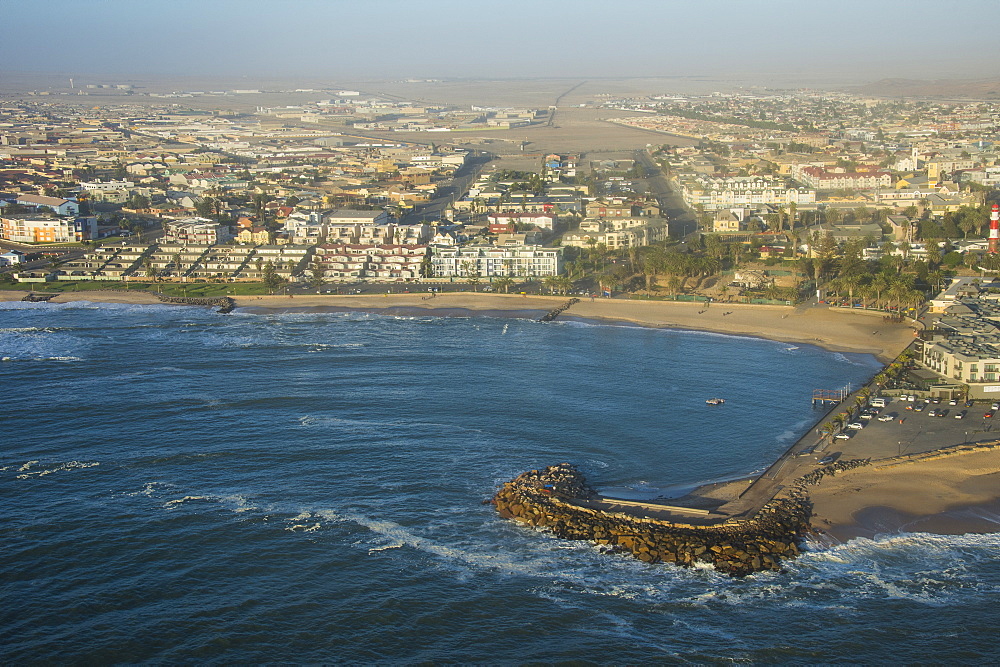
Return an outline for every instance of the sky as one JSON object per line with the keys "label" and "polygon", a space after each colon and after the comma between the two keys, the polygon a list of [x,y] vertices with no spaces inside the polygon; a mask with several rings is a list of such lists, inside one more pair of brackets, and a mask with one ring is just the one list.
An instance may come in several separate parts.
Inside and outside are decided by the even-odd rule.
{"label": "sky", "polygon": [[888,77],[921,79],[997,77],[1000,73],[1000,38],[994,31],[1000,17],[999,0],[724,0],[297,0],[0,0],[5,31],[0,43],[0,70],[11,72],[188,76],[329,78],[334,79],[588,77],[712,76],[778,72],[795,76],[830,76],[862,82]]}

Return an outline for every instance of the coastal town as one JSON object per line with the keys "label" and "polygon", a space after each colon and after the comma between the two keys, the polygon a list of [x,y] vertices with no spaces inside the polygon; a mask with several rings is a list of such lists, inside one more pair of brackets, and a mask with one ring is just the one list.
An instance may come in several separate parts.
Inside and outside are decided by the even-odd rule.
{"label": "coastal town", "polygon": [[[924,317],[927,341],[924,384],[984,399],[998,381],[990,279],[1000,265],[989,231],[1000,171],[996,140],[1000,110],[995,102],[949,102],[888,99],[854,93],[790,90],[628,97],[596,92],[570,108],[432,104],[354,89],[243,90],[144,92],[126,84],[72,82],[70,89],[38,91],[2,102],[0,117],[0,277],[5,288],[63,292],[98,289],[143,290],[176,296],[471,291],[666,300],[675,302],[827,306],[878,311],[901,321]],[[643,148],[565,151],[544,133],[586,111],[609,128],[641,129],[649,139]]]}
{"label": "coastal town", "polygon": [[[554,527],[556,533],[597,540],[633,527],[609,528],[600,517],[623,514],[672,527],[662,543],[626,542],[638,558],[692,565],[712,553],[716,568],[736,574],[780,568],[809,529],[847,538],[864,531],[822,503],[810,524],[808,480],[881,462],[988,444],[1000,385],[1000,207],[999,107],[993,102],[919,102],[807,91],[619,97],[600,93],[568,109],[431,104],[354,90],[272,91],[268,99],[305,96],[315,102],[267,106],[233,102],[264,97],[264,90],[148,93],[101,84],[66,93],[29,95],[0,105],[0,285],[16,298],[57,302],[83,298],[119,301],[265,308],[309,308],[328,304],[393,313],[516,308],[547,321],[566,316],[746,334],[879,355],[887,367],[860,390],[818,391],[813,397],[828,413],[759,478],[696,491],[692,497],[646,503],[599,496],[576,480],[556,516],[531,474],[496,497],[500,514],[540,526],[582,521],[585,528]],[[563,144],[549,134],[584,112],[614,133],[642,131],[613,149]],[[758,545],[732,558],[733,543]],[[785,519],[761,521],[769,506]]]}
{"label": "coastal town", "polygon": [[0,73],[0,384],[2,537],[0,595],[13,603],[1,623],[0,665],[41,664],[992,664],[1000,583],[1000,76],[996,73],[998,2],[740,2],[426,2],[55,0],[5,3]]}

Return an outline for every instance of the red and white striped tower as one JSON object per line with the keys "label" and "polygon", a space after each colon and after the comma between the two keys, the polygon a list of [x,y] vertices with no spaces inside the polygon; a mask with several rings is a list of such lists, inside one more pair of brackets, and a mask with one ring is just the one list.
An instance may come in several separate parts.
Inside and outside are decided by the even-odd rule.
{"label": "red and white striped tower", "polygon": [[992,209],[990,220],[990,227],[988,253],[993,254],[1000,252],[1000,236],[1000,206],[994,202]]}

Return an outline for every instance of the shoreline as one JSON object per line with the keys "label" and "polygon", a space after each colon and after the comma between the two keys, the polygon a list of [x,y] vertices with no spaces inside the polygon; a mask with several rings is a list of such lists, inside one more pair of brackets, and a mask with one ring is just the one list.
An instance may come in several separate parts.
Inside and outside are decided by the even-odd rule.
{"label": "shoreline", "polygon": [[[976,493],[962,492],[962,485],[976,485],[980,468],[962,464],[976,459],[952,455],[943,458],[951,464],[922,461],[902,467],[886,460],[836,476],[809,490],[810,497],[815,497],[815,526],[835,541],[910,529],[951,535],[960,527],[969,527],[968,532],[1000,532],[1000,447],[980,455],[988,458],[992,487],[977,489]],[[831,351],[873,354],[885,364],[912,342],[913,332],[909,325],[882,321],[881,314],[827,308],[728,304],[712,304],[614,299],[581,300],[561,316],[568,319],[756,337],[793,344],[813,344]],[[456,292],[429,297],[426,293],[354,295],[236,296],[236,307],[261,312],[366,312],[390,314],[464,316],[469,314],[544,313],[566,302],[568,297]],[[78,301],[151,305],[164,303],[148,292],[81,291],[62,293],[51,300],[52,304]],[[939,482],[929,478],[923,470],[941,470],[946,465],[948,504],[932,501],[921,490]],[[0,301],[20,300],[28,291],[0,291]],[[863,482],[847,488],[848,479]],[[696,496],[706,487],[698,487],[689,495]]]}
{"label": "shoreline", "polygon": [[[755,337],[786,343],[815,345],[834,352],[872,354],[884,363],[890,361],[912,341],[913,333],[910,325],[883,321],[881,313],[821,307],[803,307],[715,303],[708,307],[701,303],[620,299],[599,299],[592,301],[584,298],[561,315],[562,319],[582,320]],[[549,311],[565,303],[570,297],[457,292],[441,293],[431,298],[424,292],[397,294],[351,295],[233,296],[237,308],[283,312],[300,312],[319,308],[391,314],[436,314],[447,316],[454,310],[507,312],[528,311]],[[163,303],[149,292],[79,291],[62,293],[52,299],[52,303],[83,301],[114,303],[153,304]],[[19,300],[27,291],[1,291],[0,301]]]}
{"label": "shoreline", "polygon": [[[700,303],[621,299],[597,299],[593,301],[584,298],[560,315],[562,319],[579,320],[706,332],[754,337],[793,344],[810,344],[835,352],[872,354],[885,364],[895,358],[914,338],[910,325],[883,321],[881,313],[845,311],[823,307],[797,307],[741,304],[714,304],[707,307]],[[439,294],[431,299],[420,293],[377,295],[324,295],[236,297],[237,307],[282,310],[330,307],[347,310],[381,313],[391,309],[418,309],[417,313],[462,309],[470,311],[549,311],[565,303],[570,297],[457,292]]]}
{"label": "shoreline", "polygon": [[834,544],[856,538],[874,538],[880,535],[908,532],[921,532],[943,535],[1000,533],[1000,441],[970,446],[958,446],[922,454],[873,461],[871,465],[855,468],[825,478],[807,490],[813,505],[813,526],[822,532],[821,542]]}

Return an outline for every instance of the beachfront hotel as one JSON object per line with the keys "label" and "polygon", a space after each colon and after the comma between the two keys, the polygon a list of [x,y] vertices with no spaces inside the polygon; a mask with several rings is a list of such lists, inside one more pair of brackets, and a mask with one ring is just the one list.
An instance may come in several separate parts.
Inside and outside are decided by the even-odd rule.
{"label": "beachfront hotel", "polygon": [[925,384],[937,394],[960,393],[967,387],[969,399],[1000,399],[1000,303],[996,300],[977,297],[958,297],[943,309],[942,315],[934,321],[934,329],[926,333],[920,360],[922,365],[938,377],[924,377]]}

